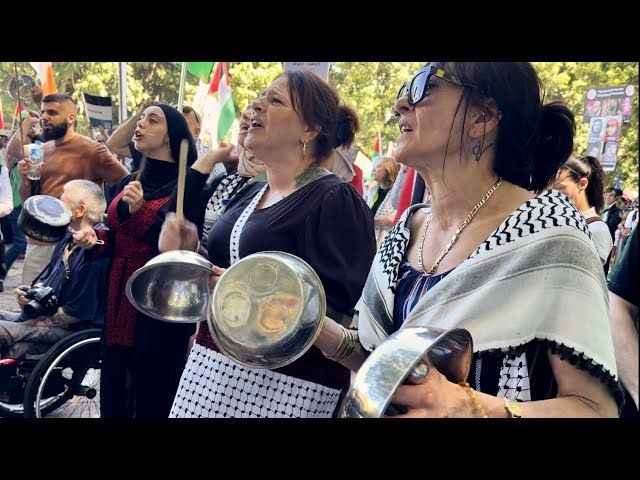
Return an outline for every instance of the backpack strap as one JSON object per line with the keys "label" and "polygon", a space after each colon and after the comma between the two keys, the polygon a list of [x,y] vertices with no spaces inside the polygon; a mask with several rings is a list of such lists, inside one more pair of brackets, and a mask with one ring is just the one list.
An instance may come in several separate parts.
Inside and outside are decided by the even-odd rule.
{"label": "backpack strap", "polygon": [[603,221],[601,217],[599,216],[595,216],[585,220],[587,225],[588,225],[591,223],[598,221]]}

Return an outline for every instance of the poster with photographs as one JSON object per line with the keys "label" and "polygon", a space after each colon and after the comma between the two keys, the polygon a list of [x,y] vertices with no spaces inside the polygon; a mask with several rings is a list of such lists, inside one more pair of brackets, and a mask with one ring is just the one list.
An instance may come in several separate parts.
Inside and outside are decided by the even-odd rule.
{"label": "poster with photographs", "polygon": [[623,117],[619,116],[603,116],[601,117],[592,117],[590,121],[588,142],[620,141]]}
{"label": "poster with photographs", "polygon": [[604,130],[603,139],[606,143],[606,141],[614,141],[619,143],[620,139],[623,119],[623,117],[618,115],[619,116],[600,117],[603,118]]}
{"label": "poster with photographs", "polygon": [[595,158],[600,159],[602,155],[603,151],[604,145],[602,141],[597,141],[593,142],[589,142],[587,148],[587,155]]}
{"label": "poster with photographs", "polygon": [[600,117],[621,116],[623,122],[629,122],[631,117],[633,97],[635,93],[635,85],[627,85],[616,87],[592,88],[587,91],[583,118],[583,122],[590,123],[593,117]]}
{"label": "poster with photographs", "polygon": [[601,164],[605,172],[609,172],[615,170],[616,165],[617,161],[617,155],[619,146],[619,142],[611,140],[613,141],[604,141],[604,150],[603,154],[601,158]]}
{"label": "poster with photographs", "polygon": [[603,117],[592,117],[590,120],[589,133],[588,142],[602,142],[603,138],[604,130],[604,121]]}

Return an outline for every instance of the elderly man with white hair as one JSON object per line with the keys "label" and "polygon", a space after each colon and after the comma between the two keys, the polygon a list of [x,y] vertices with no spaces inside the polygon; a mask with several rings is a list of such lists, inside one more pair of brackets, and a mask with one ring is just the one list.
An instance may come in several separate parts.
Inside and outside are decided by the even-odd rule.
{"label": "elderly man with white hair", "polygon": [[[78,330],[99,327],[103,324],[107,301],[106,288],[108,259],[93,260],[73,243],[72,233],[68,232],[55,246],[50,262],[32,285],[18,287],[15,292],[22,310],[21,314],[10,314],[0,315],[0,358],[23,358],[28,354],[42,354],[55,343]],[[102,224],[106,203],[102,190],[97,184],[87,180],[73,180],[66,183],[60,199],[72,210],[71,229],[78,230],[88,227],[97,228]]]}

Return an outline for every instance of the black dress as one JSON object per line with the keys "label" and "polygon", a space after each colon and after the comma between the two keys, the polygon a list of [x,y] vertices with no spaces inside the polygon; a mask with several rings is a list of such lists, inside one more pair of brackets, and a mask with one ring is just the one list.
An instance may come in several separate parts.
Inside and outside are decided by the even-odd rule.
{"label": "black dress", "polygon": [[[255,211],[249,216],[239,239],[239,258],[263,251],[282,251],[301,257],[316,271],[324,286],[327,302],[327,315],[338,320],[342,314],[350,314],[360,296],[376,250],[371,210],[353,187],[332,175],[328,175],[306,185],[272,206]],[[261,416],[288,416],[264,396],[255,400],[250,393],[247,401],[241,406],[231,399],[228,406],[217,397],[209,403],[206,390],[212,391],[209,398],[213,398],[215,388],[209,372],[198,372],[195,349],[191,353],[172,411],[172,416],[238,416],[247,414]],[[292,363],[274,371],[282,374],[337,390],[347,389],[350,379],[349,370],[326,358],[317,347],[312,347],[301,357]],[[208,237],[209,261],[225,269],[230,266],[230,241],[235,222],[247,206],[264,186],[263,181],[248,186],[236,195],[220,218],[213,226]],[[205,322],[200,325],[196,342],[210,351],[219,352],[211,337]],[[205,393],[192,394],[190,385],[204,385]],[[248,409],[254,402],[264,405],[260,414]],[[201,405],[214,405],[207,411],[200,410]],[[234,385],[233,372],[229,383]]]}

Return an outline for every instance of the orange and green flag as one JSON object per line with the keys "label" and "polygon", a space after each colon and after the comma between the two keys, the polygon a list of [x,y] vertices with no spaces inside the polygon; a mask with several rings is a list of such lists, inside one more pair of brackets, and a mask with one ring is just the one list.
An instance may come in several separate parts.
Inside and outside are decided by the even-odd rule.
{"label": "orange and green flag", "polygon": [[55,81],[52,66],[52,62],[30,62],[31,66],[34,68],[41,83],[42,87],[43,95],[46,96],[50,94],[55,93],[58,91]]}

